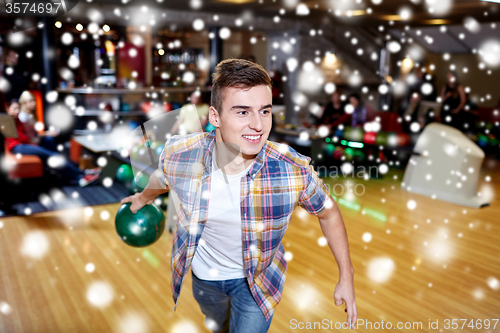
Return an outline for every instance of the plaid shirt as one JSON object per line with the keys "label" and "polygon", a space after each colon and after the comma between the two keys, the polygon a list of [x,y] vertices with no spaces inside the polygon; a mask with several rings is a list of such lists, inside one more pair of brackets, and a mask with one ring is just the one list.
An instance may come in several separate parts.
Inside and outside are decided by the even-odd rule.
{"label": "plaid shirt", "polygon": [[[323,212],[329,191],[310,164],[310,158],[302,155],[286,145],[267,141],[266,142],[246,176],[242,177],[240,186],[241,200],[242,244],[244,268],[247,280],[252,294],[267,320],[272,316],[275,308],[281,299],[287,266],[282,240],[294,209],[298,204],[312,214],[317,215]],[[215,136],[215,130],[208,133],[197,133],[185,136],[173,136],[167,142],[159,160],[159,166],[163,171],[160,181],[178,194],[180,203],[176,230],[173,241],[171,264],[172,290],[175,304],[175,311],[183,282],[187,274],[208,217],[210,183]]]}

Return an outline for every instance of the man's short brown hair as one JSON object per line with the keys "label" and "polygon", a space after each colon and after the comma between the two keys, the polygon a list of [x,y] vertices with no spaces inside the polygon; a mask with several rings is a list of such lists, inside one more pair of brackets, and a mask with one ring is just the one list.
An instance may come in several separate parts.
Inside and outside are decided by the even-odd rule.
{"label": "man's short brown hair", "polygon": [[211,104],[220,114],[222,110],[222,103],[224,90],[229,87],[240,88],[251,88],[260,85],[265,85],[272,88],[272,82],[270,77],[263,67],[255,63],[241,59],[228,59],[220,62],[216,67],[212,77],[213,78],[211,96]]}

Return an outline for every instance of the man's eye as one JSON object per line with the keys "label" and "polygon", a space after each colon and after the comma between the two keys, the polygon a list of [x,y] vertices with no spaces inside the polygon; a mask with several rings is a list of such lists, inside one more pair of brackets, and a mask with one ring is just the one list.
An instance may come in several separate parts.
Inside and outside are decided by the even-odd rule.
{"label": "man's eye", "polygon": [[270,113],[270,111],[266,109],[267,110],[262,110],[262,112],[266,114]]}
{"label": "man's eye", "polygon": [[243,114],[247,112],[248,111],[239,111],[238,114]]}

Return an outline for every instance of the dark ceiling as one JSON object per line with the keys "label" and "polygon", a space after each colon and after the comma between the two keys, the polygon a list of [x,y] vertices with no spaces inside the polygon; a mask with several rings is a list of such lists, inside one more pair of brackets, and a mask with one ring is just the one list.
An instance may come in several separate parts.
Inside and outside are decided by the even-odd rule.
{"label": "dark ceiling", "polygon": [[[327,20],[347,25],[376,25],[393,20],[396,25],[411,25],[462,24],[465,17],[471,16],[480,22],[490,22],[500,20],[500,4],[496,3],[477,0],[332,0],[306,0],[302,1],[294,0],[167,0],[151,2],[132,0],[124,4],[119,0],[92,1],[93,4],[111,4],[119,7],[148,5],[153,8],[208,12],[216,14],[220,13],[242,15],[247,14],[269,17],[279,16],[294,19],[303,19],[313,22],[323,22]],[[296,15],[295,9],[298,3],[306,4],[310,11],[309,15],[305,16]],[[408,19],[402,20],[398,15],[403,8],[409,9],[412,14]],[[430,13],[428,3],[436,3],[437,12]],[[285,9],[285,15],[280,14],[281,9]]]}
{"label": "dark ceiling", "polygon": [[[119,8],[125,12],[144,6],[150,8],[149,12],[161,14],[162,10],[179,10],[192,13],[200,12],[218,14],[229,14],[241,17],[252,18],[262,17],[271,18],[278,16],[282,19],[288,19],[292,21],[304,20],[314,25],[349,26],[371,27],[375,28],[381,25],[390,25],[394,28],[402,28],[407,25],[412,27],[441,25],[446,24],[464,24],[464,18],[471,17],[480,23],[500,21],[500,3],[496,3],[477,0],[304,0],[300,2],[296,0],[155,0],[94,0],[90,2],[86,0],[80,0],[80,4],[87,7],[104,8]],[[0,9],[0,28],[3,32],[8,26],[13,24],[14,18],[5,16]],[[299,3],[307,6],[310,14],[303,16],[297,15],[296,8]],[[427,4],[435,2],[437,12],[431,13]],[[407,18],[401,16],[403,8],[410,14]],[[123,21],[124,25],[131,23]],[[191,25],[192,21],[185,24]]]}

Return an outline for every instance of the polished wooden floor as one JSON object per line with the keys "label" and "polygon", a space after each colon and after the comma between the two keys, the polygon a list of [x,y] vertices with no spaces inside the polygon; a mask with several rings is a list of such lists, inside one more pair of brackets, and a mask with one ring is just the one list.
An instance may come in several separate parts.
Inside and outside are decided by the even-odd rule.
{"label": "polished wooden floor", "polygon": [[[373,326],[359,325],[358,332],[371,332],[384,320],[384,328],[389,321],[395,329],[397,322],[422,323],[421,329],[404,329],[400,331],[447,331],[445,319],[459,319],[457,331],[472,332],[471,320],[483,322],[482,332],[500,332],[500,322],[493,331],[494,319],[500,319],[500,199],[500,161],[490,160],[483,167],[479,189],[483,195],[491,198],[491,206],[483,209],[465,208],[409,193],[400,189],[402,172],[393,171],[386,179],[365,181],[349,178],[334,181],[364,184],[367,193],[341,205],[349,237],[351,255],[355,271],[355,284],[359,318],[371,322]],[[119,207],[115,204],[95,207],[91,211],[82,209],[0,219],[0,332],[164,332],[183,333],[206,332],[203,315],[192,295],[190,276],[186,280],[178,307],[174,313],[170,287],[170,255],[172,235],[167,233],[155,244],[145,249],[136,249],[127,246],[118,239],[114,229],[114,215]],[[318,322],[334,325],[345,320],[343,307],[335,307],[332,295],[338,276],[336,264],[327,246],[321,246],[317,241],[323,236],[317,219],[298,209],[294,215],[284,241],[286,250],[292,252],[283,298],[275,313],[270,332],[291,332],[316,321],[316,331],[321,331]],[[417,206],[413,211],[407,208],[408,200],[415,200]],[[429,323],[438,320],[438,329],[429,329]],[[490,329],[484,328],[486,318],[490,320]],[[486,176],[492,177],[490,182],[485,181]],[[460,319],[468,319],[465,326]]]}

